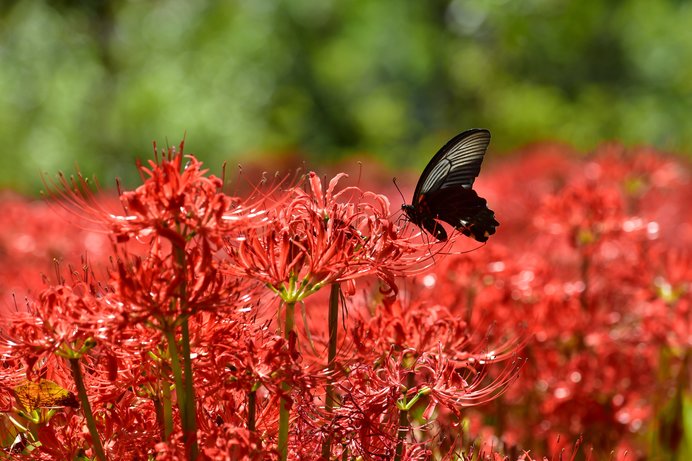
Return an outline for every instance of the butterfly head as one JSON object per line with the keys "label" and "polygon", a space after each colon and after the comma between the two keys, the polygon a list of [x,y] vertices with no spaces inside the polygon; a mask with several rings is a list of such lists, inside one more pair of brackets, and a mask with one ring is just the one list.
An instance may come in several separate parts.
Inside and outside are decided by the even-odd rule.
{"label": "butterfly head", "polygon": [[408,218],[410,222],[424,229],[439,241],[447,241],[447,233],[441,224],[435,220],[427,209],[423,208],[417,208],[413,205],[403,204],[402,209]]}
{"label": "butterfly head", "polygon": [[410,221],[415,222],[416,219],[418,215],[414,206],[412,205],[407,204],[403,204],[401,207],[402,211],[403,211]]}

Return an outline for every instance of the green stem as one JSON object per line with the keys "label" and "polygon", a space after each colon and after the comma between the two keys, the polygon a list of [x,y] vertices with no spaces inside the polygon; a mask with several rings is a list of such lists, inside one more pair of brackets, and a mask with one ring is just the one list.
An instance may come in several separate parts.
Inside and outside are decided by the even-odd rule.
{"label": "green stem", "polygon": [[410,425],[408,417],[410,408],[411,408],[410,402],[405,402],[408,389],[411,389],[415,383],[415,376],[413,372],[408,374],[407,379],[406,389],[404,392],[403,400],[405,404],[400,406],[399,422],[398,427],[397,443],[394,461],[401,461],[403,453],[405,438],[409,431]]}
{"label": "green stem", "polygon": [[186,421],[185,414],[187,408],[185,391],[184,390],[182,370],[178,350],[177,343],[174,332],[170,329],[173,327],[168,327],[163,331],[167,339],[169,355],[171,360],[171,368],[175,384],[177,404],[183,423]]}
{"label": "green stem", "polygon": [[[328,370],[326,391],[325,394],[325,412],[328,418],[332,415],[335,402],[334,379],[333,375],[337,348],[338,316],[340,293],[340,283],[333,283],[331,287],[328,317],[329,340],[328,351],[328,362],[327,366]],[[330,459],[332,439],[328,433],[322,446],[322,457],[327,460]]]}
{"label": "green stem", "polygon": [[[290,407],[289,400],[285,397],[280,398],[279,424],[278,445],[279,459],[282,461],[287,461]],[[294,323],[295,303],[285,303],[285,313],[284,336],[288,342],[294,327]],[[284,381],[281,386],[285,396],[290,390],[290,385]]]}
{"label": "green stem", "polygon": [[95,420],[88,399],[80,364],[78,357],[69,359],[73,377],[77,388],[79,398],[85,415],[87,426],[91,436],[94,450],[96,457],[99,461],[105,461],[107,460],[96,426]]}
{"label": "green stem", "polygon": [[189,450],[190,460],[195,460],[199,454],[196,436],[197,432],[196,413],[196,409],[192,368],[189,328],[189,323],[188,318],[185,318],[182,324],[182,349],[184,372],[184,382],[186,398],[185,401],[186,406],[185,417],[185,421],[183,427],[187,449]]}
{"label": "green stem", "polygon": [[402,458],[405,438],[408,432],[409,427],[408,416],[408,410],[400,409],[399,422],[396,451],[394,461],[400,461]]}
{"label": "green stem", "polygon": [[248,397],[248,430],[253,433],[256,429],[256,390],[254,389],[249,392]]}
{"label": "green stem", "polygon": [[178,392],[184,393],[184,400],[178,402],[181,412],[181,416],[185,447],[190,461],[194,461],[199,454],[196,435],[197,435],[196,410],[191,354],[189,327],[189,307],[187,301],[187,271],[186,254],[185,249],[174,245],[174,254],[179,267],[181,278],[181,283],[179,287],[178,293],[180,301],[180,311],[182,316],[181,331],[181,335],[182,359],[184,371],[184,379],[181,378],[183,387],[177,389]]}
{"label": "green stem", "polygon": [[155,396],[151,399],[154,406],[155,413],[161,437],[163,441],[167,441],[167,436],[165,428],[166,422],[165,424],[165,419],[163,413],[163,408],[161,400],[158,396]]}
{"label": "green stem", "polygon": [[173,431],[173,423],[172,402],[170,385],[167,379],[161,376],[162,411],[164,434],[163,441],[168,440]]}

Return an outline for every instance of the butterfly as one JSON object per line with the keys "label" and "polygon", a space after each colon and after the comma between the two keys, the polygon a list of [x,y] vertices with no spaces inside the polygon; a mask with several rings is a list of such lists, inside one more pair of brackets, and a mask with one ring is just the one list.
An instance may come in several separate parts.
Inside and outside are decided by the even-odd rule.
{"label": "butterfly", "polygon": [[79,404],[74,394],[58,385],[54,382],[46,379],[42,379],[37,382],[31,381],[26,381],[13,389],[17,400],[23,408],[28,411],[32,411],[42,408],[67,407],[78,408]]}
{"label": "butterfly", "polygon": [[478,176],[484,156],[490,141],[490,131],[483,129],[470,129],[455,136],[438,151],[425,168],[417,184],[411,204],[402,205],[402,209],[411,222],[423,228],[441,242],[447,240],[447,233],[437,220],[446,222],[464,234],[480,242],[486,242],[499,224],[493,211],[488,208],[486,200],[478,196],[472,188],[474,180]]}
{"label": "butterfly", "polygon": [[[38,381],[25,381],[13,389],[17,404],[10,412],[0,414],[0,450],[12,454],[24,453],[31,450],[30,446],[37,442],[35,433],[25,420],[38,425],[44,424],[53,416],[55,408],[66,407],[78,408],[79,404],[74,394],[56,383],[45,378]],[[0,459],[6,458],[0,454]]]}

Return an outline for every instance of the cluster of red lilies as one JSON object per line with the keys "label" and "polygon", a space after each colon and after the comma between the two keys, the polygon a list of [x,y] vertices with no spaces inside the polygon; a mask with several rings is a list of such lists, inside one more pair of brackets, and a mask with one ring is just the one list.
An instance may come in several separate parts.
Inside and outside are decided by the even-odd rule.
{"label": "cluster of red lilies", "polygon": [[484,173],[477,183],[502,225],[484,247],[455,233],[449,242],[439,242],[404,220],[377,187],[339,174],[327,181],[316,174],[265,176],[241,196],[229,194],[223,180],[209,173],[195,157],[182,155],[182,145],[139,167],[143,185],[114,199],[95,193],[86,178],[60,176],[48,185],[53,199],[34,203],[7,195],[3,201],[8,221],[0,231],[0,459],[113,460],[340,459],[437,460],[559,457],[565,448],[575,456],[624,459],[679,455],[692,449],[683,419],[690,411],[690,300],[692,221],[689,166],[649,150],[626,151],[615,145],[604,146],[590,158],[578,158],[560,147],[536,147]]}

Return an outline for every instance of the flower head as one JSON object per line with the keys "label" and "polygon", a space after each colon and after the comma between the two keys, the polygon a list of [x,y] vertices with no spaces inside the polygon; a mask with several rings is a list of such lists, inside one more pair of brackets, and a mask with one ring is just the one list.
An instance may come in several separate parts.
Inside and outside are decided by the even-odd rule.
{"label": "flower head", "polygon": [[288,191],[284,206],[273,210],[267,217],[266,225],[247,229],[237,235],[228,237],[227,250],[232,258],[228,271],[237,276],[251,277],[264,283],[288,302],[297,302],[333,282],[349,282],[366,275],[377,274],[393,280],[393,273],[407,263],[420,262],[420,246],[398,235],[396,227],[390,219],[389,203],[386,197],[352,187],[336,191],[339,181],[346,175],[340,174],[333,178],[324,192],[319,177],[314,173],[309,173],[306,191],[296,186]]}

